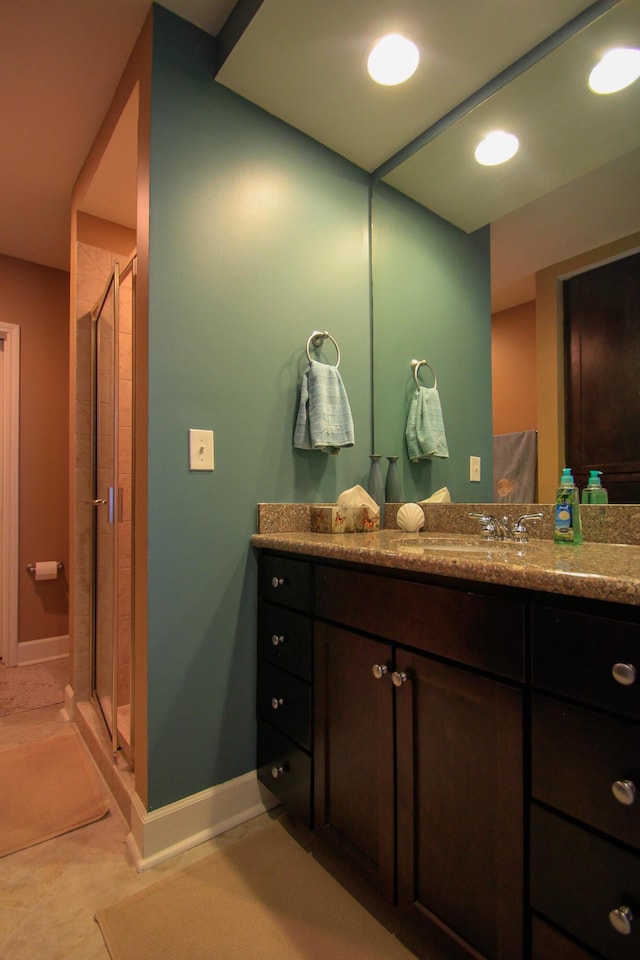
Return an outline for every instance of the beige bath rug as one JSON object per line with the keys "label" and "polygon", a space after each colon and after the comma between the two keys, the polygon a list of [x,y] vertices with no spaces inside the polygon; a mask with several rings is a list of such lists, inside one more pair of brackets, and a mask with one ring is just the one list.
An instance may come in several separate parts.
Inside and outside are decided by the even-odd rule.
{"label": "beige bath rug", "polygon": [[416,960],[414,956],[353,897],[276,821],[260,831],[159,882],[99,912],[96,917],[113,960],[267,960]]}
{"label": "beige bath rug", "polygon": [[0,666],[0,717],[52,705],[63,702],[64,690],[68,675],[68,657],[37,664],[12,667]]}
{"label": "beige bath rug", "polygon": [[109,807],[108,795],[77,730],[70,723],[52,737],[0,751],[0,856],[4,856],[97,820],[105,815]]}

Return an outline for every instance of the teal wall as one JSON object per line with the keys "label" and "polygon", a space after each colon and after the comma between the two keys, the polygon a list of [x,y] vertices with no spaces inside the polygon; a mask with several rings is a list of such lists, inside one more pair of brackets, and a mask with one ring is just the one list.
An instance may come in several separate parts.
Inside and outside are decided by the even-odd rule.
{"label": "teal wall", "polygon": [[[399,454],[404,500],[422,500],[446,485],[454,502],[492,502],[491,316],[490,309],[489,227],[468,235],[385,184],[375,184],[372,203],[374,351],[374,447],[382,457]],[[415,383],[410,364],[411,358],[426,359],[435,370],[450,458],[410,463],[406,454],[405,427]],[[469,481],[469,455],[481,456],[481,483]],[[422,366],[418,378],[424,386],[434,386],[430,371]]]}
{"label": "teal wall", "polygon": [[[255,768],[255,560],[249,547],[259,501],[335,500],[339,491],[366,479],[370,447],[370,340],[367,176],[360,170],[212,81],[213,39],[160,7],[155,7],[152,73],[149,354],[149,585],[149,807],[153,809]],[[292,443],[299,376],[306,366],[305,343],[315,328],[329,329],[342,351],[341,370],[354,416],[356,445],[335,455],[293,450]],[[215,472],[189,473],[187,440],[189,427],[215,430]]]}
{"label": "teal wall", "polygon": [[[255,658],[256,562],[249,545],[259,501],[332,501],[342,489],[367,480],[371,447],[371,350],[367,175],[356,167],[212,81],[213,39],[161,7],[154,6],[150,183],[148,662],[149,809],[157,808],[255,768]],[[454,450],[488,456],[481,443],[470,444],[473,433],[490,415],[487,237],[466,238],[409,201],[386,189],[375,210],[382,259],[375,263],[374,295],[397,324],[414,323],[421,339],[376,320],[374,356],[383,394],[376,413],[376,441],[383,456],[395,452],[402,438],[407,364],[413,353],[423,353],[437,366],[449,441]],[[340,343],[343,375],[355,421],[356,445],[335,457],[292,449],[299,378],[306,365],[304,346],[315,328],[328,329]],[[188,472],[188,428],[215,430],[215,472]],[[441,467],[419,470],[438,486]],[[380,409],[394,415],[383,433]],[[458,491],[458,482],[443,468],[442,477]],[[388,356],[392,375],[385,377]]]}

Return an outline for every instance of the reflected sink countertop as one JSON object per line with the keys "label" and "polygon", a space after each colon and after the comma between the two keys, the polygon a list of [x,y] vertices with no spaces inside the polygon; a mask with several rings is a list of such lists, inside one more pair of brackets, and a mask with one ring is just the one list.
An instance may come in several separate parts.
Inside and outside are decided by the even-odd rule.
{"label": "reflected sink countertop", "polygon": [[483,541],[480,536],[433,531],[409,533],[396,529],[386,529],[375,533],[322,534],[301,530],[289,532],[276,531],[256,534],[250,539],[253,547],[286,551],[303,555],[394,569],[420,572],[461,579],[635,605],[640,605],[640,545],[587,542],[579,546],[557,545],[550,539],[532,539],[525,544],[508,541]]}

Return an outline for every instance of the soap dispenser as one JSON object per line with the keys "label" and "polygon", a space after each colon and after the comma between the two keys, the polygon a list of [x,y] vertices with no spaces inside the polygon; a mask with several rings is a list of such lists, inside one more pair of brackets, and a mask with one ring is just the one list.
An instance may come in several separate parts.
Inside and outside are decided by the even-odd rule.
{"label": "soap dispenser", "polygon": [[588,484],[582,491],[582,504],[608,504],[608,495],[606,489],[602,487],[600,477],[603,471],[591,470],[589,475]]}
{"label": "soap dispenser", "polygon": [[554,524],[554,542],[565,544],[579,545],[583,542],[580,512],[580,500],[577,488],[570,468],[564,468],[561,476],[556,498]]}

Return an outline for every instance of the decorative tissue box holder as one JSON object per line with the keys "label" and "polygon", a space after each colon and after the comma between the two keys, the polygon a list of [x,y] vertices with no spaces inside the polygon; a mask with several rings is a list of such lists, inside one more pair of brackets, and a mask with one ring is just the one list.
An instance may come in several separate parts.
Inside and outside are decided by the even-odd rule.
{"label": "decorative tissue box holder", "polygon": [[379,515],[371,515],[370,509],[366,506],[348,506],[342,507],[335,505],[314,505],[310,507],[310,532],[327,533],[377,532],[380,528]]}

